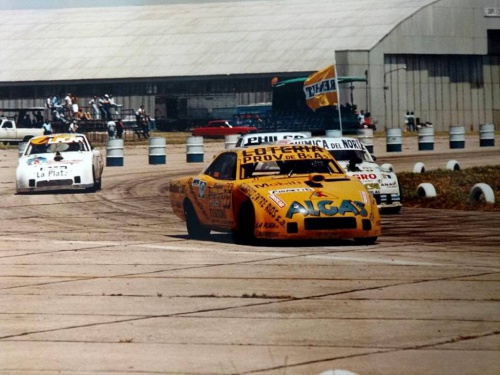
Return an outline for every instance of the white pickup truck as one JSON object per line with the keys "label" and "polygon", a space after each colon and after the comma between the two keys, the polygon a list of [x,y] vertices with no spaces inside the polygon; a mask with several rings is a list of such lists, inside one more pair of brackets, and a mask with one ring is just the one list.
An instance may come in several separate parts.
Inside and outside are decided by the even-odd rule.
{"label": "white pickup truck", "polygon": [[26,141],[33,137],[43,135],[43,129],[39,128],[18,128],[14,120],[10,118],[4,117],[0,117],[0,142],[3,142],[5,144],[16,144],[21,142]]}

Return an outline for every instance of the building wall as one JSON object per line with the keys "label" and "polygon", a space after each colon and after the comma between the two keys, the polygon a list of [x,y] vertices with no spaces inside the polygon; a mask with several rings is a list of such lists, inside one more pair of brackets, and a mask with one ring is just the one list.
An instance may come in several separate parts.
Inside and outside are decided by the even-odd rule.
{"label": "building wall", "polygon": [[419,11],[400,24],[369,53],[368,66],[370,81],[370,104],[373,117],[379,120],[380,128],[403,127],[403,114],[407,111],[414,111],[419,120],[432,122],[436,130],[448,130],[449,126],[460,125],[476,131],[481,123],[495,123],[499,128],[500,124],[498,117],[500,97],[498,92],[499,56],[488,55],[488,30],[500,30],[500,17],[485,17],[485,7],[500,7],[500,0],[441,0]]}

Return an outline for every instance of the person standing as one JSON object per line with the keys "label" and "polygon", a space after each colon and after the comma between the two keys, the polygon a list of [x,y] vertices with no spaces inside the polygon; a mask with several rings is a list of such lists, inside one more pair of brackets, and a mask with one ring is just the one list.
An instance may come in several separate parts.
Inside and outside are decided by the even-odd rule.
{"label": "person standing", "polygon": [[71,133],[73,134],[76,133],[77,133],[79,127],[76,120],[73,120],[70,125],[68,130],[70,134]]}
{"label": "person standing", "polygon": [[411,112],[408,118],[410,131],[415,132],[416,130],[415,117],[414,112]]}
{"label": "person standing", "polygon": [[45,119],[42,125],[42,128],[44,132],[43,134],[45,135],[49,135],[53,132],[51,124],[46,120]]}
{"label": "person standing", "polygon": [[122,139],[123,134],[124,130],[124,126],[123,122],[121,118],[119,118],[116,123],[116,135],[118,139]]}
{"label": "person standing", "polygon": [[67,119],[72,118],[73,114],[72,109],[73,102],[72,101],[72,94],[68,92],[64,99],[64,105],[66,113],[65,116]]}
{"label": "person standing", "polygon": [[92,117],[97,120],[99,120],[101,117],[101,113],[99,109],[98,102],[98,100],[96,96],[92,96],[94,97],[89,101],[89,104],[92,108]]}
{"label": "person standing", "polygon": [[107,123],[108,135],[110,140],[115,139],[116,124],[113,120],[109,120]]}

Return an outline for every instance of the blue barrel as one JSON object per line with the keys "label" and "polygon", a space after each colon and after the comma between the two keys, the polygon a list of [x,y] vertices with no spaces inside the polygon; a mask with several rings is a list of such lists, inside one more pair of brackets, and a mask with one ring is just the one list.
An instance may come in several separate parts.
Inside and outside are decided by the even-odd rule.
{"label": "blue barrel", "polygon": [[204,154],[203,137],[199,136],[192,136],[187,139],[186,143],[187,163],[200,162],[204,162]]}
{"label": "blue barrel", "polygon": [[368,151],[371,155],[374,151],[373,129],[359,129],[358,132],[358,138],[364,145]]}
{"label": "blue barrel", "polygon": [[419,151],[423,151],[432,150],[434,149],[434,128],[430,127],[422,127],[418,129],[418,147]]}
{"label": "blue barrel", "polygon": [[449,141],[450,149],[457,149],[464,148],[465,146],[465,127],[463,126],[452,126],[450,127],[449,136]]}
{"label": "blue barrel", "polygon": [[166,139],[161,137],[153,137],[149,139],[149,164],[166,164]]}
{"label": "blue barrel", "polygon": [[106,152],[106,166],[114,167],[115,166],[123,166],[124,164],[123,143],[123,139],[111,139],[107,141]]}
{"label": "blue barrel", "polygon": [[389,128],[388,130],[387,128],[386,139],[386,151],[389,152],[401,152],[402,150],[402,133],[401,129],[397,128]]}
{"label": "blue barrel", "polygon": [[481,147],[491,147],[495,145],[495,131],[494,124],[482,124],[479,126],[480,146]]}

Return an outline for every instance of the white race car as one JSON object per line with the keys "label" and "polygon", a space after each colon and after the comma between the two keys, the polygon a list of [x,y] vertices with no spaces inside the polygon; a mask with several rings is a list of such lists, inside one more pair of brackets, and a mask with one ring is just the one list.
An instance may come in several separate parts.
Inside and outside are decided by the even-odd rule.
{"label": "white race car", "polygon": [[289,139],[282,141],[291,144],[303,144],[320,146],[328,150],[332,155],[346,171],[348,175],[356,176],[368,189],[374,195],[381,213],[399,213],[402,207],[401,196],[398,180],[396,174],[389,168],[384,165],[380,167],[366,148],[358,139],[345,137],[313,137],[315,138],[293,139]]}
{"label": "white race car", "polygon": [[83,189],[93,191],[101,189],[101,181],[104,164],[101,152],[91,146],[84,134],[54,134],[41,136],[30,139],[24,151],[19,158],[16,174],[16,189],[18,193],[54,190]]}

